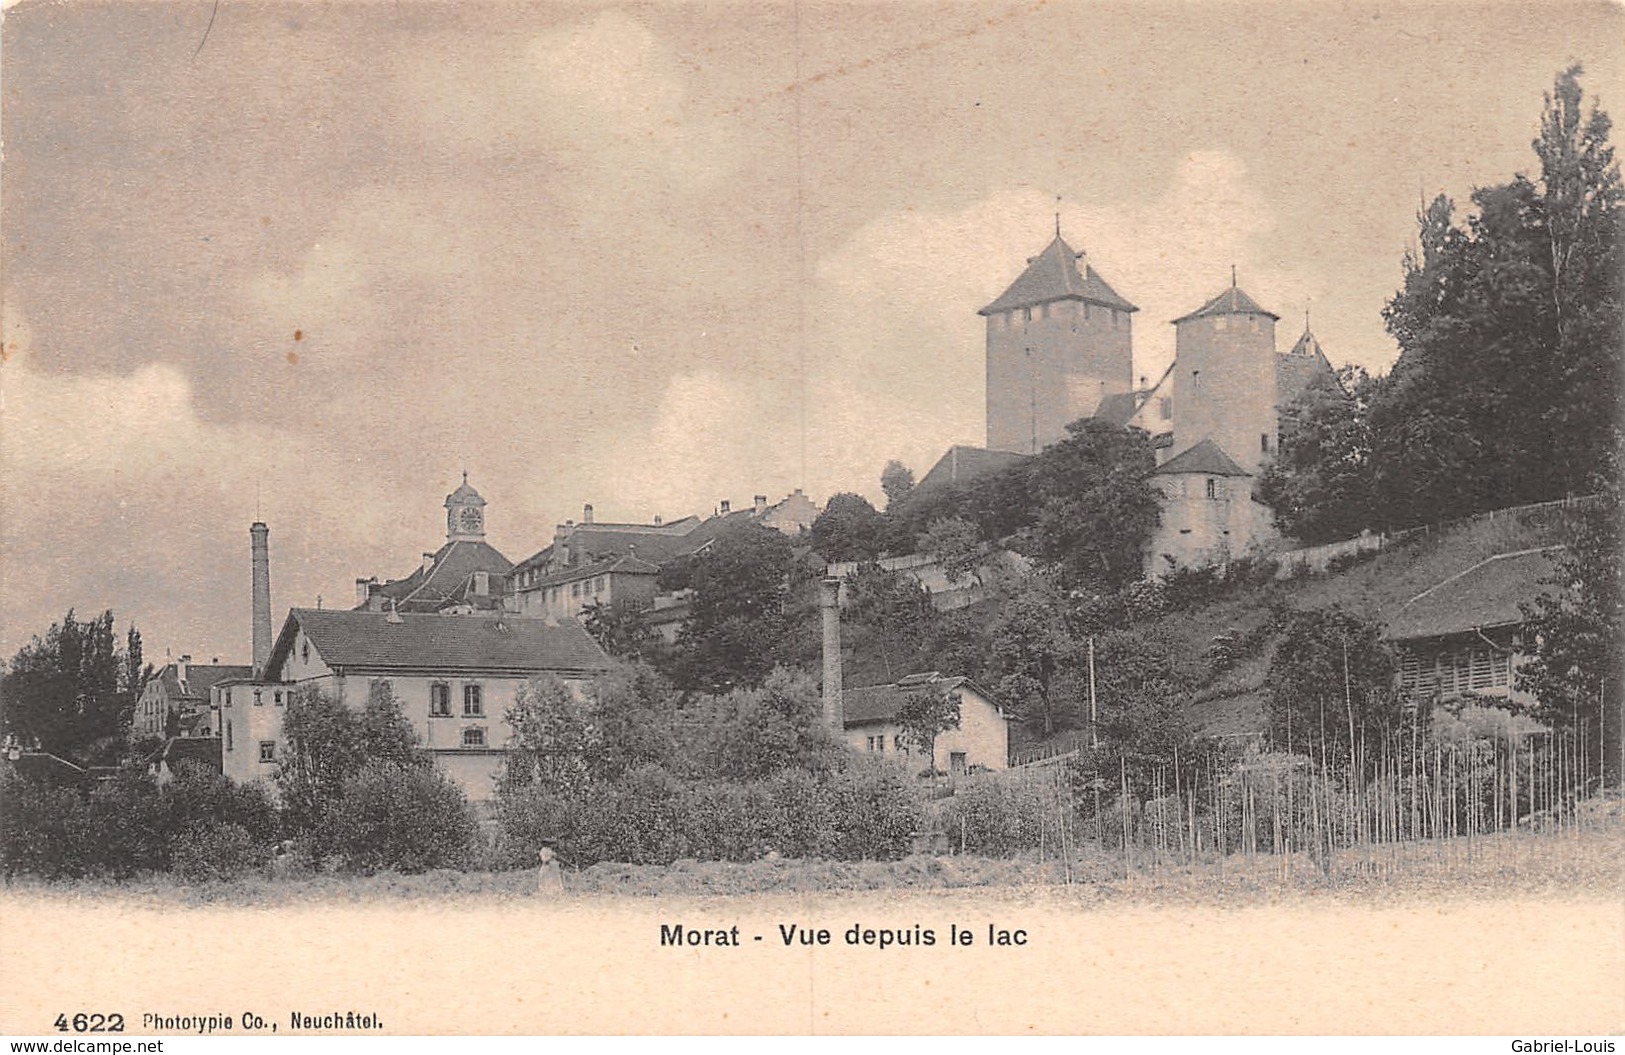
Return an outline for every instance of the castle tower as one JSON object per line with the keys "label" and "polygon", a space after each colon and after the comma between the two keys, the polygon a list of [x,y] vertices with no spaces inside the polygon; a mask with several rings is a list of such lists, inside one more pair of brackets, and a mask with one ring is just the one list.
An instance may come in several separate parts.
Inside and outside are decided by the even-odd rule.
{"label": "castle tower", "polygon": [[447,542],[483,540],[485,535],[483,510],[487,503],[469,483],[465,470],[461,485],[445,499],[447,514]]}
{"label": "castle tower", "polygon": [[1174,321],[1176,329],[1176,349],[1171,388],[1174,451],[1185,451],[1210,438],[1237,466],[1254,476],[1276,450],[1278,442],[1277,397],[1276,315],[1265,310],[1236,286],[1232,275],[1232,286],[1197,310]]}
{"label": "castle tower", "polygon": [[1129,392],[1132,386],[1131,327],[1135,306],[1116,294],[1080,254],[1066,243],[1058,229],[1053,240],[1002,295],[978,312],[986,318],[986,402],[988,448],[1032,454],[1065,436],[1067,424],[1094,414],[1104,396]]}

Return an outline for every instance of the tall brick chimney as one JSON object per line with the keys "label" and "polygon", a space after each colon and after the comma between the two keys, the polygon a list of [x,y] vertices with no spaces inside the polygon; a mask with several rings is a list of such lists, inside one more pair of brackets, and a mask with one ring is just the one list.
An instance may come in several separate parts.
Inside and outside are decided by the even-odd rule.
{"label": "tall brick chimney", "polygon": [[253,673],[255,678],[263,678],[272,647],[272,634],[268,545],[268,528],[265,523],[256,521],[250,527],[252,564],[252,653]]}
{"label": "tall brick chimney", "polygon": [[825,723],[839,736],[844,737],[844,709],[842,695],[843,677],[839,601],[840,578],[826,577],[820,582],[820,604],[822,615],[823,664],[823,682],[822,697]]}

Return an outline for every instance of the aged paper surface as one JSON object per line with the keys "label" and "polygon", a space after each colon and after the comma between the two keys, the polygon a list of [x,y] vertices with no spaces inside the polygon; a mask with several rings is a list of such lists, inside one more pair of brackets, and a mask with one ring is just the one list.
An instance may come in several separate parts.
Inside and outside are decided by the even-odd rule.
{"label": "aged paper surface", "polygon": [[[465,471],[490,501],[492,535],[513,554],[532,552],[588,501],[609,521],[705,514],[722,497],[877,490],[879,468],[894,456],[922,471],[950,445],[985,441],[982,307],[1059,231],[1141,308],[1133,370],[1154,380],[1173,356],[1171,320],[1239,279],[1291,323],[1308,314],[1331,359],[1382,371],[1396,354],[1380,317],[1414,233],[1418,197],[1467,195],[1533,165],[1528,145],[1554,73],[1582,61],[1588,93],[1617,114],[1625,100],[1619,11],[1609,6],[977,3],[562,4],[220,3],[14,3],[4,23],[4,385],[0,649],[8,658],[71,606],[135,619],[150,651],[248,658],[247,523],[272,524],[274,607],[346,607],[355,577],[408,570],[436,536],[441,498]],[[373,1015],[383,1034],[677,1033],[1590,1034],[1625,1031],[1625,913],[1620,888],[1475,884],[1317,895],[1115,900],[1069,886],[680,897],[324,893],[307,901],[90,884],[0,890],[0,1033],[45,1036],[60,1013],[118,1011],[139,1034],[143,1016],[331,1014]],[[739,948],[662,948],[662,924],[740,931]],[[847,945],[850,927],[933,930],[929,949]],[[829,947],[784,946],[780,925],[829,929]],[[988,928],[1024,932],[1025,945],[990,947]],[[977,936],[968,948],[947,944],[954,925]]]}

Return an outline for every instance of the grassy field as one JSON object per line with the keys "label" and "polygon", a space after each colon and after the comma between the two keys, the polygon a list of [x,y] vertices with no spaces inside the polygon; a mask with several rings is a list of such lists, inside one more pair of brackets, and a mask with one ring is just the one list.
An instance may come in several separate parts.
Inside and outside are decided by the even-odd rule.
{"label": "grassy field", "polygon": [[[1010,858],[917,855],[891,862],[848,862],[770,858],[745,863],[678,861],[668,866],[605,863],[565,873],[563,897],[577,899],[746,896],[772,893],[976,891],[1003,897],[1035,896],[1084,906],[1180,904],[1222,906],[1323,899],[1383,900],[1394,899],[1595,898],[1625,896],[1625,807],[1617,800],[1591,803],[1579,824],[1558,833],[1508,832],[1472,838],[1369,845],[1339,852],[1323,863],[1304,853],[1244,855],[1175,863],[1085,845],[1067,861],[1031,854]],[[338,904],[417,899],[532,899],[538,897],[535,871],[465,872],[444,870],[415,875],[252,877],[217,883],[187,884],[165,875],[121,883],[90,880],[52,884],[16,880],[11,890],[50,898],[106,897],[156,905],[253,905]]]}

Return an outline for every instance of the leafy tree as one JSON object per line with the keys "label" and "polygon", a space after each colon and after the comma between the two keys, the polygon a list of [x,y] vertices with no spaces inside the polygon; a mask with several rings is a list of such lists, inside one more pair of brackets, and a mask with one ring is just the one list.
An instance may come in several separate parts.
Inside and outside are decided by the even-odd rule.
{"label": "leafy tree", "polygon": [[322,815],[316,839],[321,845],[331,848],[345,870],[367,874],[387,870],[412,873],[438,868],[458,868],[467,865],[476,841],[477,825],[461,789],[433,766],[403,766],[387,761],[372,761],[346,779],[339,798]]}
{"label": "leafy tree", "polygon": [[670,674],[680,688],[717,692],[760,684],[794,644],[790,639],[793,624],[788,608],[791,597],[791,575],[796,571],[790,541],[775,530],[752,523],[717,539],[713,546],[690,562],[688,579],[693,593],[689,618],[679,636],[677,653],[672,657]]}
{"label": "leafy tree", "polygon": [[863,564],[842,583],[847,599],[842,611],[843,641],[851,660],[845,669],[848,685],[890,681],[909,673],[927,668],[931,642],[938,619],[928,591],[910,575]]}
{"label": "leafy tree", "polygon": [[823,722],[821,696],[810,676],[780,669],[773,672],[759,689],[733,691],[719,703],[719,722],[716,732],[716,771],[728,779],[756,780],[790,768],[820,773],[831,769],[844,750]]}
{"label": "leafy tree", "polygon": [[920,550],[937,560],[949,582],[956,585],[969,578],[980,585],[981,581],[977,569],[983,553],[983,545],[974,524],[960,517],[950,517],[932,521],[919,541]]}
{"label": "leafy tree", "polygon": [[916,481],[913,471],[895,458],[887,462],[881,474],[881,485],[887,500],[887,513],[899,507],[915,487]]}
{"label": "leafy tree", "polygon": [[934,764],[936,739],[943,733],[951,729],[959,728],[961,720],[960,698],[957,693],[920,689],[907,694],[900,705],[896,717],[898,724],[903,728],[903,741],[921,752],[926,759]]}
{"label": "leafy tree", "polygon": [[[417,749],[416,736],[387,683],[377,682],[370,689],[368,702],[358,714],[335,697],[313,686],[303,686],[293,691],[283,715],[283,734],[288,746],[279,760],[275,778],[286,818],[293,829],[306,832],[319,831],[325,811],[340,799],[347,781],[368,764],[391,764],[402,768],[431,767],[431,761]],[[323,857],[328,847],[315,846],[316,856]]]}
{"label": "leafy tree", "polygon": [[679,702],[675,689],[661,674],[646,665],[626,664],[595,680],[588,691],[589,710],[596,741],[589,768],[596,779],[614,779],[640,766],[679,767],[675,724]]}
{"label": "leafy tree", "polygon": [[609,655],[619,659],[638,660],[658,650],[659,639],[647,626],[644,616],[646,610],[625,604],[605,605],[595,600],[582,609],[582,626]]}
{"label": "leafy tree", "polygon": [[1075,662],[1076,644],[1066,630],[1060,597],[1043,583],[1034,580],[1025,584],[1002,602],[991,628],[992,669],[996,680],[995,694],[1029,721],[1041,721],[1044,735],[1051,735],[1075,685],[1069,677]]}
{"label": "leafy tree", "polygon": [[1029,471],[1036,518],[1024,534],[1025,551],[1042,565],[1055,570],[1066,588],[1116,589],[1141,577],[1144,554],[1160,516],[1160,500],[1149,480],[1156,463],[1146,433],[1084,418],[1068,426],[1068,437],[1050,446],[1034,459]]}
{"label": "leafy tree", "polygon": [[504,767],[498,784],[502,789],[515,790],[535,784],[568,792],[581,786],[589,779],[598,737],[587,703],[565,681],[551,675],[533,679],[518,690],[514,706],[505,713],[505,720],[514,732],[505,750]]}
{"label": "leafy tree", "polygon": [[1254,496],[1271,508],[1277,528],[1284,534],[1312,545],[1352,537],[1371,525],[1371,441],[1367,411],[1375,383],[1359,368],[1344,369],[1341,378],[1319,376],[1283,412],[1279,455],[1262,472]]}
{"label": "leafy tree", "polygon": [[854,493],[844,492],[832,496],[811,528],[812,548],[828,561],[859,561],[877,558],[886,550],[890,531],[890,524],[865,498]]}
{"label": "leafy tree", "polygon": [[72,609],[41,638],[37,636],[14,656],[0,684],[0,728],[8,735],[52,753],[94,762],[109,762],[122,752],[140,687],[141,656],[140,635],[131,627],[123,650],[117,647],[113,612],[107,611],[87,622],[78,621]]}
{"label": "leafy tree", "polygon": [[1405,710],[1394,685],[1395,662],[1382,639],[1380,625],[1336,606],[1289,614],[1265,679],[1270,738],[1279,748],[1297,752],[1314,743],[1336,758],[1348,758],[1351,746],[1374,751],[1382,738],[1401,728]]}
{"label": "leafy tree", "polygon": [[1474,214],[1458,226],[1452,203],[1441,195],[1420,214],[1420,254],[1406,259],[1404,285],[1383,312],[1402,354],[1371,406],[1374,505],[1393,527],[1460,516],[1490,508],[1539,501],[1587,490],[1616,443],[1621,369],[1617,338],[1625,319],[1621,301],[1620,178],[1607,138],[1611,123],[1594,107],[1583,115],[1578,66],[1561,73],[1546,103],[1535,151],[1542,165],[1538,182],[1521,175],[1504,184],[1473,191]]}
{"label": "leafy tree", "polygon": [[1533,603],[1524,605],[1525,633],[1534,644],[1534,655],[1518,671],[1519,685],[1537,697],[1536,718],[1558,729],[1583,726],[1600,729],[1605,769],[1618,772],[1622,710],[1625,705],[1625,674],[1620,663],[1625,654],[1625,581],[1622,577],[1620,555],[1625,538],[1620,521],[1619,485],[1616,480],[1604,492],[1600,503],[1584,512],[1567,549],[1556,559],[1554,574],[1548,582],[1557,592],[1543,592]]}

